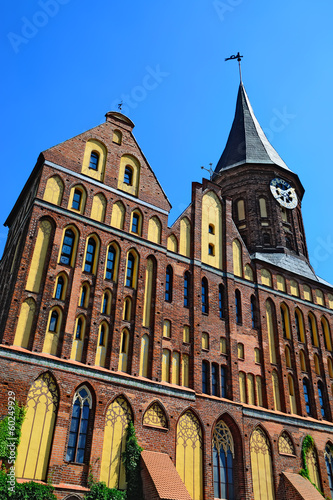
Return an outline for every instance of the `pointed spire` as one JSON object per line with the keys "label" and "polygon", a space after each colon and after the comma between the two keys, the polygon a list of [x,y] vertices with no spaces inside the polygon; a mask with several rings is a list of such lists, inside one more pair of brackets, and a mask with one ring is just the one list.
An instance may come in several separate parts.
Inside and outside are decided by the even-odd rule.
{"label": "pointed spire", "polygon": [[226,146],[218,163],[215,170],[215,175],[221,171],[244,164],[275,164],[289,171],[290,170],[269,142],[264,133],[255,116],[244,87],[241,81],[239,88],[236,106],[235,116]]}

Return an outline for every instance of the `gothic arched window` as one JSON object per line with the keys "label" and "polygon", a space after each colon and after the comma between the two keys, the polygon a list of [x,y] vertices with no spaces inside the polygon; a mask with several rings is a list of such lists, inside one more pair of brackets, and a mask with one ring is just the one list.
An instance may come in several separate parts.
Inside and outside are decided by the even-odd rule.
{"label": "gothic arched window", "polygon": [[171,266],[169,265],[168,264],[166,271],[165,293],[165,301],[170,302],[172,302],[173,282],[173,271]]}
{"label": "gothic arched window", "polygon": [[202,313],[208,314],[208,283],[206,278],[203,278],[202,281],[202,285],[201,289],[202,291],[201,295],[202,303]]}
{"label": "gothic arched window", "polygon": [[230,430],[226,424],[221,419],[217,424],[214,430],[213,437],[213,466],[214,488],[214,497],[218,499],[234,499],[234,475],[233,470],[234,448],[233,439]]}
{"label": "gothic arched window", "polygon": [[184,307],[189,307],[189,294],[190,278],[190,274],[187,270],[184,275]]}
{"label": "gothic arched window", "polygon": [[236,322],[237,324],[241,324],[242,322],[242,312],[241,299],[241,295],[239,290],[236,290],[235,293],[235,302],[236,318]]}
{"label": "gothic arched window", "polygon": [[89,416],[90,410],[92,406],[92,400],[91,395],[87,388],[83,385],[75,394],[73,403],[73,407],[70,430],[66,458],[67,462],[84,463]]}
{"label": "gothic arched window", "polygon": [[309,383],[307,379],[305,377],[303,380],[303,388],[304,396],[306,411],[307,415],[311,416],[311,409],[310,398],[309,387]]}
{"label": "gothic arched window", "polygon": [[325,450],[324,454],[327,471],[331,496],[333,499],[333,449],[332,445],[328,444],[327,444],[325,448]]}

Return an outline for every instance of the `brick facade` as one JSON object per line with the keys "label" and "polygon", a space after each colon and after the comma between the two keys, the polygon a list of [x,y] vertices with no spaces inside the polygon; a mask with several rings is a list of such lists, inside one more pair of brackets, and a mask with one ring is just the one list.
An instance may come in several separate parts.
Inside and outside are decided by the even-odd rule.
{"label": "brick facade", "polygon": [[[221,417],[229,428],[234,442],[235,465],[234,469],[235,499],[254,499],[251,470],[250,441],[254,429],[259,425],[265,432],[271,448],[274,485],[277,498],[303,498],[296,492],[291,495],[289,480],[281,476],[284,471],[297,474],[302,466],[301,453],[302,440],[308,433],[313,437],[317,452],[321,486],[326,496],[331,496],[324,454],[326,443],[333,443],[333,374],[328,364],[333,353],[325,341],[320,321],[325,317],[331,333],[333,329],[333,289],[329,284],[317,278],[309,267],[301,213],[301,200],[304,190],[296,174],[283,172],[279,166],[246,165],[223,172],[213,182],[203,179],[202,183],[192,183],[192,202],[172,227],[168,227],[169,202],[132,134],[133,124],[119,113],[108,113],[105,123],[42,153],[7,222],[9,234],[1,264],[0,369],[1,390],[0,415],[6,415],[6,390],[12,390],[21,404],[25,404],[31,383],[47,370],[54,376],[59,392],[59,404],[46,477],[55,485],[59,500],[71,494],[82,497],[86,488],[90,464],[94,477],[99,479],[106,410],[115,397],[123,395],[130,405],[139,444],[147,451],[166,453],[176,465],[177,424],[181,415],[189,409],[197,416],[202,431],[203,473],[203,499],[214,499],[212,439],[215,426]],[[214,192],[222,207],[222,268],[218,269],[202,262],[202,198],[208,192]],[[66,456],[74,393],[82,383],[90,389],[92,400],[84,463],[66,462]],[[25,289],[41,220],[49,220],[52,228],[39,290],[35,292]],[[99,182],[81,173],[86,142],[93,139],[103,144],[107,152],[104,180]],[[279,205],[269,192],[269,181],[278,175],[294,185],[300,201],[296,209],[287,212],[287,221],[283,219]],[[132,155],[140,162],[140,181],[138,198],[118,189],[119,166],[122,155]],[[187,354],[189,361],[189,383],[187,387],[162,381],[162,349],[179,355],[179,384],[182,384],[182,359]],[[37,305],[27,349],[13,345],[22,303],[31,297]],[[50,311],[56,305],[62,310],[62,321],[56,355],[42,352]],[[70,223],[79,232],[74,266],[61,264],[59,259],[64,231]],[[167,250],[167,239],[172,233],[180,243],[182,219],[185,215],[191,223],[189,256]],[[284,269],[259,257],[258,253],[274,251],[299,261],[310,270],[307,275],[294,269]],[[80,313],[87,319],[81,362],[71,359],[75,321]],[[154,268],[150,327],[143,326],[147,260],[153,258]],[[164,408],[168,426],[164,430],[143,423],[144,413],[155,400]],[[83,270],[87,237],[96,235],[100,243],[95,274]],[[119,246],[118,278],[115,282],[104,278],[108,244],[114,242]],[[94,366],[100,325],[104,319],[109,326],[109,334],[104,367]],[[60,176],[64,186],[61,202],[55,205],[43,199],[47,182],[54,175]],[[127,255],[132,248],[139,256],[136,288],[126,286]],[[87,196],[83,214],[72,210],[69,204],[71,190],[78,184],[85,189]],[[125,327],[131,332],[126,373],[118,371],[122,332]],[[104,221],[91,219],[93,197],[100,192],[107,199]],[[139,376],[141,340],[145,333],[149,337],[148,377]],[[271,363],[269,333],[266,314],[267,300],[272,305],[276,361]],[[111,225],[112,209],[117,200],[125,205],[124,227],[120,229]],[[63,271],[68,279],[65,300],[55,299],[54,292],[56,278]],[[148,223],[156,215],[161,223],[161,241],[157,243],[149,240]],[[239,276],[234,273],[233,243],[236,238],[240,242],[243,272]],[[278,442],[282,432],[287,432],[294,446],[294,454],[279,453]],[[139,209],[142,215],[141,235],[131,232],[130,220],[133,209]],[[166,269],[168,265],[173,266],[172,301],[165,301]],[[290,339],[284,335],[280,309],[282,302],[288,308],[290,320]],[[303,316],[305,340],[299,340],[294,316],[296,307]],[[280,411],[276,410],[272,380],[273,369],[277,372],[281,405]],[[87,308],[78,305],[82,283],[89,283],[90,294]],[[259,196],[267,198],[267,225],[262,226],[258,206]],[[106,288],[112,292],[111,314],[102,313],[102,297]],[[309,313],[313,314],[318,328],[318,345],[313,345],[308,318]],[[208,281],[208,312],[202,313],[202,278]],[[292,413],[288,376],[293,376],[297,412]],[[147,498],[159,498],[145,468],[142,475],[147,478]],[[250,375],[255,382],[259,376],[262,388],[262,403],[256,388],[251,401]],[[240,221],[235,207],[239,198],[245,201],[246,221]],[[123,320],[123,304],[126,297],[131,297],[132,311],[129,320]],[[188,307],[184,307],[184,273],[190,274]],[[303,389],[303,378],[308,380],[311,417],[307,410]],[[272,286],[262,284],[261,269],[271,272]],[[235,291],[240,294],[242,314],[238,322],[235,301]],[[171,338],[163,337],[163,321],[171,321]],[[115,130],[122,131],[122,144],[111,141]],[[243,394],[239,382],[239,372],[244,373],[246,384]],[[189,342],[183,342],[183,325],[189,326]],[[277,275],[285,279],[286,291],[278,288]],[[253,280],[246,279],[244,267],[251,265]],[[206,367],[207,382],[203,388],[202,371],[203,361]],[[202,347],[202,333],[208,333],[208,347]],[[298,282],[298,297],[290,286],[293,281]],[[264,243],[263,231],[270,233],[269,245]],[[316,289],[323,293],[323,305],[318,301]],[[312,299],[308,300],[304,286],[311,288]],[[176,366],[170,361],[170,382]],[[305,370],[300,361],[300,350],[304,352]],[[243,344],[244,355],[240,358],[238,344]],[[286,360],[286,345],[290,351],[291,363]],[[322,384],[322,401],[318,393],[318,381]],[[292,245],[286,244],[286,233],[291,235]],[[222,305],[218,291],[223,290]],[[224,369],[225,383],[220,378]]]}

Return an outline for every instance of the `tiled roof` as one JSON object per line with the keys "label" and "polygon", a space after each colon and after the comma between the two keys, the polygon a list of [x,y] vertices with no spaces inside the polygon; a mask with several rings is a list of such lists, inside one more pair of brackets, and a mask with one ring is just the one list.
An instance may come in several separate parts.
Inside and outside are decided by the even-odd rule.
{"label": "tiled roof", "polygon": [[305,277],[311,279],[327,286],[333,287],[332,285],[324,280],[320,278],[316,275],[311,267],[307,262],[300,258],[296,256],[282,253],[262,253],[258,252],[251,255],[251,259],[257,259],[261,261],[266,262],[280,268],[293,273],[297,275]]}
{"label": "tiled roof", "polygon": [[163,500],[192,500],[173,463],[169,456],[164,453],[154,452],[145,450],[141,454],[142,459],[153,482],[160,499]]}
{"label": "tiled roof", "polygon": [[323,500],[323,497],[313,485],[309,480],[303,477],[299,474],[288,472],[284,472],[282,473],[291,485],[299,494],[303,500]]}
{"label": "tiled roof", "polygon": [[290,170],[270,143],[264,133],[258,121],[255,116],[251,105],[242,82],[239,88],[234,119],[227,143],[215,170],[216,174],[223,170],[245,164],[275,164],[289,171]]}

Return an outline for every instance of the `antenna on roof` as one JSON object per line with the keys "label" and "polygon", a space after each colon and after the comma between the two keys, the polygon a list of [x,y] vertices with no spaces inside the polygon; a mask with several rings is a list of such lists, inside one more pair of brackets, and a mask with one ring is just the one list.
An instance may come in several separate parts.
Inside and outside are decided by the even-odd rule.
{"label": "antenna on roof", "polygon": [[241,63],[241,58],[243,58],[243,57],[239,52],[235,55],[233,55],[228,58],[224,59],[226,60],[224,61],[233,60],[237,59],[239,66],[240,82],[242,83]]}
{"label": "antenna on roof", "polygon": [[201,166],[201,169],[203,169],[207,171],[208,173],[209,171],[210,176],[210,180],[212,180],[212,175],[213,177],[214,172],[212,168],[212,163],[209,163],[209,169],[208,169],[203,166]]}
{"label": "antenna on roof", "polygon": [[123,101],[121,101],[118,105],[118,110],[121,111],[123,103]]}

